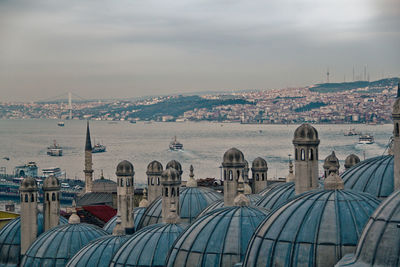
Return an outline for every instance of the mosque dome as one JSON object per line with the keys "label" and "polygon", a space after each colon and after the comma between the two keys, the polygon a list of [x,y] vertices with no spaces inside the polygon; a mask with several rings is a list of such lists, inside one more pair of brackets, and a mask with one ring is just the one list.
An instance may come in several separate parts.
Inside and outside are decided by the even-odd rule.
{"label": "mosque dome", "polygon": [[274,187],[263,196],[262,197],[256,204],[256,206],[262,207],[268,209],[268,210],[272,210],[284,203],[295,197],[295,186],[294,182],[288,182],[286,183],[281,183]]}
{"label": "mosque dome", "polygon": [[355,254],[346,255],[336,266],[379,266],[396,267],[400,265],[400,229],[399,225],[400,217],[400,191],[396,191],[385,200],[381,204],[372,215],[369,219],[360,238]]}
{"label": "mosque dome", "polygon": [[[140,221],[142,217],[145,212],[146,208],[144,207],[135,207],[134,210],[134,222],[135,228],[136,228]],[[113,217],[104,225],[103,230],[104,230],[111,235],[116,225],[117,215]]]}
{"label": "mosque dome", "polygon": [[29,248],[22,259],[21,266],[64,266],[80,249],[91,241],[99,237],[108,234],[103,230],[96,226],[83,223],[68,223],[70,224],[61,225],[53,228],[45,232],[36,239]]}
{"label": "mosque dome", "polygon": [[126,160],[122,160],[117,166],[116,173],[117,176],[132,176],[134,173],[134,169],[133,164]]}
{"label": "mosque dome", "polygon": [[163,167],[161,163],[157,161],[153,161],[148,164],[146,174],[149,175],[161,175],[162,171],[163,171]]}
{"label": "mosque dome", "polygon": [[277,186],[278,186],[284,182],[276,182],[274,183],[273,183],[269,185],[264,189],[258,193],[259,195],[263,196],[269,192],[270,191]]}
{"label": "mosque dome", "polygon": [[178,171],[181,176],[182,174],[183,173],[181,164],[177,161],[175,160],[171,160],[171,161],[167,163],[166,168],[166,169],[171,168],[172,168]]}
{"label": "mosque dome", "polygon": [[378,198],[386,198],[393,192],[394,188],[394,155],[386,155],[372,158],[365,160],[345,171],[341,176],[344,182],[345,189],[350,189],[361,192],[365,192],[370,194]]}
{"label": "mosque dome", "polygon": [[316,129],[311,125],[307,123],[304,123],[295,130],[294,135],[293,144],[319,144],[318,133]]}
{"label": "mosque dome", "polygon": [[249,243],[244,261],[242,266],[332,266],[345,254],[354,251],[363,228],[370,216],[379,204],[379,200],[368,194],[343,190],[321,190],[307,192],[298,196],[275,209],[259,227]]}
{"label": "mosque dome", "polygon": [[243,259],[248,242],[260,223],[267,217],[268,212],[261,208],[249,206],[232,206],[218,209],[212,211],[199,218],[186,229],[175,242],[172,248],[166,265],[171,267],[174,266],[232,266]]}
{"label": "mosque dome", "polygon": [[[21,248],[21,221],[20,217],[19,217],[12,220],[7,224],[0,230],[0,266],[18,266],[20,258]],[[38,232],[38,236],[43,233],[44,228],[43,227],[43,214],[39,212],[37,218]],[[67,221],[64,217],[60,216],[60,220],[59,224],[61,225],[67,223]]]}
{"label": "mosque dome", "polygon": [[27,177],[22,180],[21,185],[19,189],[21,191],[26,191],[37,190],[37,186],[36,179],[31,177]]}
{"label": "mosque dome", "polygon": [[162,223],[148,226],[135,233],[128,240],[117,252],[113,258],[110,266],[164,266],[169,251],[177,237],[182,233],[186,226],[181,224],[166,224]]}
{"label": "mosque dome", "polygon": [[60,184],[58,178],[57,178],[54,176],[49,176],[45,178],[43,182],[43,187],[42,185],[43,190],[59,190],[60,188]]}
{"label": "mosque dome", "polygon": [[[180,217],[182,222],[192,223],[201,212],[204,209],[212,203],[218,200],[223,199],[223,195],[211,189],[203,187],[187,187],[185,188],[180,188],[179,200],[180,212]],[[138,225],[138,230],[146,226],[162,222],[162,197],[158,197],[149,205],[144,214]]]}
{"label": "mosque dome", "polygon": [[360,162],[360,158],[356,155],[354,154],[350,154],[350,155],[346,157],[344,165],[345,168],[347,169],[359,163]]}
{"label": "mosque dome", "polygon": [[105,267],[110,265],[112,258],[115,254],[120,248],[130,237],[126,235],[106,235],[98,238],[90,242],[85,246],[78,251],[68,262],[66,266],[69,267],[79,266],[80,267],[91,267],[95,266],[99,267],[103,266]]}
{"label": "mosque dome", "polygon": [[235,148],[231,148],[224,153],[223,157],[223,161],[222,165],[225,167],[245,167],[245,161],[243,153],[239,150]]}
{"label": "mosque dome", "polygon": [[264,171],[268,170],[267,162],[262,158],[261,157],[257,157],[257,158],[253,160],[252,165],[252,171]]}

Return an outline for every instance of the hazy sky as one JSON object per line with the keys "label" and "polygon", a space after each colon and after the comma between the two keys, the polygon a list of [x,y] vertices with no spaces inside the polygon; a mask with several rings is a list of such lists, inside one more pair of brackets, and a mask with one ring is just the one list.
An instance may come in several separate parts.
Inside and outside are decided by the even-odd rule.
{"label": "hazy sky", "polygon": [[358,76],[366,66],[372,80],[389,76],[400,76],[400,0],[394,0],[166,0],[0,0],[0,101],[25,101],[47,99],[70,91],[85,98],[100,98],[129,97],[186,92],[249,89],[264,89],[308,85],[325,80],[327,66],[331,73],[331,81],[352,80],[352,70],[354,65]]}

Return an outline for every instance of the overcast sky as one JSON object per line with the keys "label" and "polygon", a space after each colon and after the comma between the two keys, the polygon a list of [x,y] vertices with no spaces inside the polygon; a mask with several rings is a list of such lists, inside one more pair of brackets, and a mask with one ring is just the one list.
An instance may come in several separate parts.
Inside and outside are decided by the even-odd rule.
{"label": "overcast sky", "polygon": [[392,76],[400,76],[400,0],[394,0],[161,0],[0,0],[0,101],[26,101],[47,99],[70,91],[85,98],[123,98],[140,96],[208,91],[227,91],[243,89],[267,89],[309,85],[326,80],[326,71],[329,66],[331,82],[351,81],[353,65],[358,77],[366,65],[371,80]]}

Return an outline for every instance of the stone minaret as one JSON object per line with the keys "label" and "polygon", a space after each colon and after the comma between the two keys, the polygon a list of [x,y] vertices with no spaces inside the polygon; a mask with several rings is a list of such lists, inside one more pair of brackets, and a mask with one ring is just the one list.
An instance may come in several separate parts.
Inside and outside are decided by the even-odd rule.
{"label": "stone minaret", "polygon": [[151,203],[162,194],[162,188],[160,180],[161,179],[161,175],[163,171],[163,167],[161,163],[157,161],[153,161],[148,165],[146,173],[148,178],[148,202]]}
{"label": "stone minaret", "polygon": [[91,192],[92,190],[93,175],[92,162],[92,148],[90,134],[89,126],[89,122],[88,120],[87,125],[86,139],[85,148],[85,167],[84,171],[85,177],[85,193]]}
{"label": "stone minaret", "polygon": [[38,189],[35,178],[30,177],[26,177],[22,182],[20,187],[21,209],[21,216],[20,214],[21,222],[21,255],[24,255],[30,246],[35,240],[37,238],[38,228],[37,218],[38,214],[38,202],[37,195]]}
{"label": "stone minaret", "polygon": [[267,163],[263,158],[259,157],[257,157],[252,163],[252,175],[254,187],[254,193],[256,193],[256,194],[260,192],[267,187],[267,174],[268,168]]}
{"label": "stone minaret", "polygon": [[58,225],[59,224],[60,204],[60,184],[58,179],[54,176],[49,176],[44,180],[42,190],[43,188],[44,200],[44,232]]}
{"label": "stone minaret", "polygon": [[237,195],[238,186],[238,182],[239,178],[243,179],[244,175],[245,162],[243,153],[239,150],[235,148],[232,148],[225,152],[223,157],[222,168],[223,166],[224,198],[224,206],[234,206],[234,200]]}
{"label": "stone minaret", "polygon": [[181,183],[181,176],[178,171],[174,168],[169,168],[162,172],[161,183],[163,188],[162,197],[162,218],[164,223],[177,223],[179,220],[180,209],[179,204],[179,190]]}
{"label": "stone minaret", "polygon": [[309,124],[305,123],[300,126],[295,130],[293,142],[295,150],[294,154],[295,156],[295,190],[296,194],[298,194],[314,189],[318,188],[318,146],[320,142],[318,138],[318,133],[316,129]]}
{"label": "stone minaret", "polygon": [[116,172],[117,178],[117,184],[118,212],[121,217],[121,224],[124,229],[126,234],[133,234],[134,230],[134,211],[133,213],[134,205],[134,168],[132,164],[128,161],[124,160],[118,164]]}
{"label": "stone minaret", "polygon": [[350,154],[350,155],[346,157],[344,166],[346,170],[359,163],[360,162],[360,158],[356,155],[354,154]]}
{"label": "stone minaret", "polygon": [[339,169],[340,167],[339,160],[336,156],[334,151],[332,151],[332,153],[325,158],[323,166],[324,170],[324,178],[327,178],[332,170],[335,170],[338,175],[339,173]]}
{"label": "stone minaret", "polygon": [[400,188],[400,82],[398,85],[397,97],[393,106],[392,116],[394,125],[393,136],[393,143],[394,165],[394,191],[399,190]]}

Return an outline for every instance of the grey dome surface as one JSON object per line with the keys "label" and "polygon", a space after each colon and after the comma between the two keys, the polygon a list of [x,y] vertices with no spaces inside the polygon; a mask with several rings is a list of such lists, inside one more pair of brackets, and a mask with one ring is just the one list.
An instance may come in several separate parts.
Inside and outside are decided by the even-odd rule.
{"label": "grey dome surface", "polygon": [[263,170],[267,170],[268,168],[266,160],[260,157],[257,157],[257,158],[253,160],[252,165],[252,171]]}
{"label": "grey dome surface", "polygon": [[386,198],[393,192],[394,188],[394,155],[386,155],[372,158],[365,160],[345,171],[341,176],[344,182],[345,189],[350,189],[361,192],[365,192],[370,194],[379,198]]}
{"label": "grey dome surface", "polygon": [[183,173],[181,164],[177,161],[175,160],[171,160],[171,161],[167,163],[166,168],[167,169],[172,168],[178,171],[180,176],[181,174],[182,176],[182,172]]}
{"label": "grey dome surface", "polygon": [[134,234],[129,239],[118,251],[113,258],[110,266],[160,266],[164,266],[169,251],[177,237],[178,237],[188,225],[176,224],[155,224],[144,228]]}
{"label": "grey dome surface", "polygon": [[66,264],[80,249],[91,241],[99,237],[108,234],[103,230],[96,226],[83,223],[79,223],[77,224],[67,224],[55,227],[39,236],[32,244],[27,251],[21,262],[21,266],[65,266]]}
{"label": "grey dome surface", "polygon": [[222,165],[225,167],[236,166],[245,167],[245,161],[244,156],[242,152],[236,148],[231,148],[224,153],[223,157],[223,161]]}
{"label": "grey dome surface", "polygon": [[126,160],[122,160],[117,166],[116,171],[116,175],[119,176],[132,176],[134,173],[134,167],[132,163]]}
{"label": "grey dome surface", "polygon": [[152,174],[156,174],[160,175],[162,173],[163,169],[163,167],[161,163],[157,161],[153,161],[148,164],[146,174],[150,175]]}
{"label": "grey dome surface", "polygon": [[295,197],[295,186],[294,182],[289,182],[285,183],[281,183],[277,185],[267,192],[256,204],[256,206],[262,207],[268,209],[268,210],[272,210],[284,203]]}
{"label": "grey dome surface", "polygon": [[25,191],[36,190],[37,188],[37,186],[36,179],[31,177],[27,177],[22,180],[21,185],[19,189],[21,191]]}
{"label": "grey dome surface", "polygon": [[232,266],[242,260],[246,250],[249,241],[252,235],[258,226],[266,217],[269,213],[263,209],[257,207],[247,206],[237,207],[239,206],[231,206],[217,209],[206,214],[194,222],[186,229],[176,241],[172,248],[167,262],[167,266],[202,266],[206,267],[211,266]]}
{"label": "grey dome surface", "polygon": [[346,255],[336,266],[352,266],[356,267],[367,266],[380,266],[395,267],[400,266],[400,229],[399,225],[400,221],[400,191],[396,191],[385,200],[381,204],[376,210],[370,218],[367,223],[360,238],[355,254]]}
{"label": "grey dome surface", "polygon": [[96,239],[90,242],[85,246],[78,251],[68,262],[66,266],[69,267],[79,266],[80,267],[108,267],[112,259],[115,254],[120,248],[131,236],[126,235],[122,236],[116,236],[112,235],[110,236],[103,236]]}
{"label": "grey dome surface", "polygon": [[316,129],[311,125],[307,123],[304,123],[296,129],[294,133],[294,136],[293,143],[298,144],[302,144],[315,143],[319,144],[318,133]]}
{"label": "grey dome surface", "polygon": [[[144,213],[145,213],[146,207],[135,207],[134,210],[134,222],[135,228],[136,228],[140,221]],[[113,217],[103,226],[103,230],[104,230],[111,235],[116,225],[117,215]]]}
{"label": "grey dome surface", "polygon": [[284,182],[276,182],[274,183],[273,183],[269,185],[264,189],[258,193],[259,195],[263,196],[277,186],[278,186]]}
{"label": "grey dome surface", "polygon": [[[12,220],[1,229],[0,234],[0,266],[18,266],[20,260],[21,246],[21,221],[20,217],[19,217]],[[43,214],[38,212],[37,224],[38,222],[38,236],[43,233]],[[68,223],[67,219],[60,216],[60,225]]]}
{"label": "grey dome surface", "polygon": [[243,264],[243,266],[332,266],[345,254],[354,251],[363,228],[370,216],[379,204],[379,200],[368,194],[343,190],[320,190],[307,192],[300,195],[271,212],[267,219],[263,221],[250,241]]}
{"label": "grey dome surface", "polygon": [[346,157],[345,161],[344,166],[346,169],[351,167],[359,163],[360,162],[360,158],[356,155],[354,154],[350,154],[350,155]]}
{"label": "grey dome surface", "polygon": [[51,176],[46,177],[43,182],[43,187],[42,185],[43,190],[59,190],[60,188],[60,184],[58,178],[55,178],[57,177],[51,175]]}
{"label": "grey dome surface", "polygon": [[[180,188],[179,200],[180,212],[180,217],[182,222],[191,223],[201,212],[204,209],[212,203],[223,198],[223,195],[211,189],[202,187],[188,187],[184,188]],[[143,216],[138,225],[138,230],[146,226],[162,222],[162,197],[158,197],[148,206]]]}

